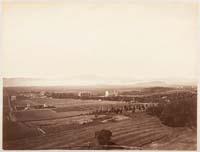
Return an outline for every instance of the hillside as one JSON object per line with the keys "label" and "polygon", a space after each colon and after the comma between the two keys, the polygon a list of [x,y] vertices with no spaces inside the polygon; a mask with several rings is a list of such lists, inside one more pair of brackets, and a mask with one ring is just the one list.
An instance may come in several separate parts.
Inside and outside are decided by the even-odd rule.
{"label": "hillside", "polygon": [[[196,139],[195,135],[191,129],[183,128],[174,129],[161,124],[159,120],[155,117],[150,116],[144,113],[139,113],[131,117],[131,119],[121,121],[117,122],[101,123],[94,123],[83,125],[77,128],[71,129],[65,129],[67,131],[57,132],[43,136],[34,137],[26,138],[9,142],[4,145],[4,149],[65,149],[85,149],[85,145],[87,149],[97,149],[93,146],[87,148],[88,143],[91,143],[91,145],[94,145],[95,140],[94,137],[94,132],[105,128],[111,130],[113,133],[112,141],[117,145],[124,145],[128,147],[134,147],[137,149],[152,149],[156,148],[164,150],[171,149],[178,143],[182,144],[184,146],[179,146],[177,150],[196,150]],[[193,138],[190,143],[187,143],[186,136],[189,138]]]}

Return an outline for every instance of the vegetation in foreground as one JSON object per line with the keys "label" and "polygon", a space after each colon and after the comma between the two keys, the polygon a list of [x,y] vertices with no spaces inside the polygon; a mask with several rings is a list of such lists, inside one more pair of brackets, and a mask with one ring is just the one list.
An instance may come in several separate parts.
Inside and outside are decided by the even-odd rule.
{"label": "vegetation in foreground", "polygon": [[157,105],[159,106],[148,108],[146,112],[151,115],[156,116],[160,119],[163,124],[174,127],[186,127],[184,126],[191,127],[197,127],[197,96],[196,94],[188,93],[186,94],[179,94],[175,96],[177,97],[172,100],[174,101],[168,100],[166,101],[168,102],[162,102]]}

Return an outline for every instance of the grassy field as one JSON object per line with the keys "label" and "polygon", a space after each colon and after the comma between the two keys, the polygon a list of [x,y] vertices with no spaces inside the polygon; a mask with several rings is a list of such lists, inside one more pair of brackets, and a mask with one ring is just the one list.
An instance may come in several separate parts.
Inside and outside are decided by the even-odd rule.
{"label": "grassy field", "polygon": [[[67,107],[78,106],[80,107],[85,105],[88,106],[88,105],[92,106],[96,106],[111,105],[116,105],[120,103],[117,101],[104,101],[92,100],[88,100],[72,99],[52,99],[46,98],[40,99],[42,98],[37,98],[32,100],[36,103],[43,104],[44,104],[44,103],[56,106],[57,107],[64,107],[62,106]],[[121,102],[122,105],[125,102]]]}

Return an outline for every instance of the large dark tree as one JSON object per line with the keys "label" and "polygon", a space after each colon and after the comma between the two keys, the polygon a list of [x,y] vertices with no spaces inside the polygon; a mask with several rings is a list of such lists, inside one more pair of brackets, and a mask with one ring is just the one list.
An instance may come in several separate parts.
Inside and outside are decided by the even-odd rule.
{"label": "large dark tree", "polygon": [[96,138],[99,145],[108,145],[112,144],[111,140],[112,132],[109,130],[107,130],[103,129],[103,130],[95,132],[95,138]]}

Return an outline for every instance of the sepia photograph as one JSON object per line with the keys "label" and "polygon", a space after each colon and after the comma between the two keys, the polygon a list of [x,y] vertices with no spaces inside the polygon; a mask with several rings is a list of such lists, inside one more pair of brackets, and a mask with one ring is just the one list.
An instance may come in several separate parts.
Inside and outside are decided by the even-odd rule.
{"label": "sepia photograph", "polygon": [[197,151],[197,134],[198,58],[198,0],[28,0],[2,0],[1,5],[1,43],[2,109],[2,131],[1,140],[2,150],[138,150]]}

